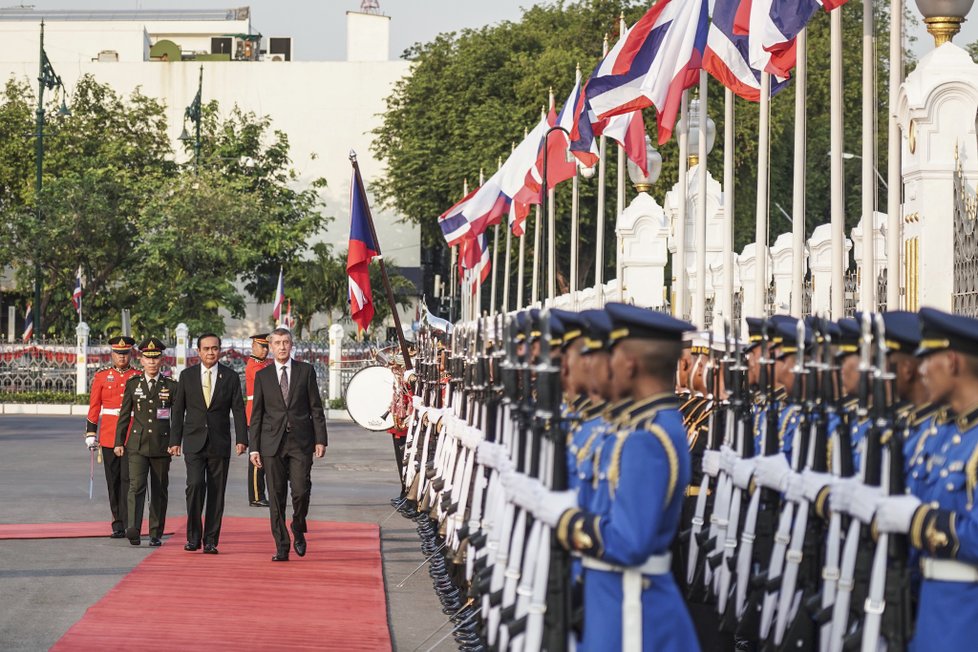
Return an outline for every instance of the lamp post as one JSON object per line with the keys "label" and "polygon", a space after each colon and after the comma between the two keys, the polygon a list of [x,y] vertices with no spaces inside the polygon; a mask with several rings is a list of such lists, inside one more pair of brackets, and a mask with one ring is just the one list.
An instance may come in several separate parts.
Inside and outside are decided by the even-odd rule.
{"label": "lamp post", "polygon": [[203,67],[201,64],[200,68],[198,90],[194,99],[190,105],[185,109],[183,130],[179,138],[181,141],[186,142],[190,140],[190,136],[187,131],[185,123],[189,120],[193,124],[195,129],[194,142],[194,151],[195,175],[199,170],[199,163],[201,144],[201,121],[202,81]]}
{"label": "lamp post", "polygon": [[[35,188],[36,220],[39,230],[42,223],[41,198],[40,200],[43,183],[43,158],[44,154],[43,135],[45,120],[43,101],[44,89],[53,90],[58,88],[65,94],[67,94],[61,79],[55,72],[44,50],[44,24],[43,19],[40,26],[40,46],[38,88],[38,101],[36,113],[36,165]],[[42,332],[41,311],[42,273],[39,253],[35,258],[35,279],[33,312],[34,332],[36,337],[40,337]],[[58,113],[63,116],[71,115],[62,95],[62,103]]]}

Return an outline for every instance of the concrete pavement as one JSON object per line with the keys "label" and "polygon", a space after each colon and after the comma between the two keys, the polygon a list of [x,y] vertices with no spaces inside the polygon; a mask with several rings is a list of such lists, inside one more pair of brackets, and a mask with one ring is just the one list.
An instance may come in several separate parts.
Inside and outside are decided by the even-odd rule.
{"label": "concrete pavement", "polygon": [[[105,521],[106,538],[0,541],[0,650],[43,650],[49,647],[100,598],[153,549],[130,546],[126,540],[109,540],[109,514],[103,471],[96,465],[93,501],[88,499],[89,455],[83,443],[84,418],[76,416],[0,416],[0,523]],[[449,627],[422,645],[425,638],[446,620],[424,568],[398,588],[398,584],[423,561],[414,524],[397,514],[383,521],[392,511],[387,501],[398,492],[391,440],[385,433],[369,433],[352,424],[330,423],[330,445],[325,459],[314,462],[310,519],[382,523],[381,537],[392,639],[396,650],[428,649]],[[249,507],[245,488],[246,473],[245,458],[232,458],[225,515],[268,518],[266,509]],[[168,517],[185,515],[185,470],[182,457],[171,464]],[[436,649],[447,650],[455,648],[450,637]],[[275,551],[269,534],[269,554]]]}

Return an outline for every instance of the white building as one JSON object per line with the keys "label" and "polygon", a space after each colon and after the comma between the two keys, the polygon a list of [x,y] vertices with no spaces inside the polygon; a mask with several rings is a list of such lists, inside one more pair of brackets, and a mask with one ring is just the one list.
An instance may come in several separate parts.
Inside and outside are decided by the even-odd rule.
{"label": "white building", "polygon": [[[355,150],[367,185],[383,176],[382,164],[370,154],[371,141],[394,83],[410,72],[409,62],[390,59],[390,17],[372,13],[347,12],[347,61],[294,61],[290,37],[259,35],[252,27],[249,8],[223,10],[68,11],[0,10],[0,81],[13,76],[34,81],[38,73],[40,19],[45,20],[45,51],[70,92],[81,76],[89,74],[126,96],[136,89],[165,101],[174,151],[183,156],[178,138],[182,129],[184,111],[197,93],[199,71],[203,65],[203,102],[217,100],[224,113],[237,103],[241,109],[272,117],[273,127],[288,134],[294,167],[304,188],[314,178],[324,177],[330,186],[321,193],[327,215],[335,218],[318,237],[345,250],[349,232],[350,151]],[[399,216],[383,211],[371,200],[379,240],[386,257],[413,281],[420,284],[420,230],[415,224],[399,223]],[[250,301],[245,320],[226,319],[230,336],[243,336],[269,325],[270,307]],[[323,319],[313,324],[316,329],[327,325]]]}

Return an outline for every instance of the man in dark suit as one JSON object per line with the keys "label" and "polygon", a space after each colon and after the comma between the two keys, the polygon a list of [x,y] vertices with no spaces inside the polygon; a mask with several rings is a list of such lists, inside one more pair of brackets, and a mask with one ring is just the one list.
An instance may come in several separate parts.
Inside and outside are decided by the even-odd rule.
{"label": "man in dark suit", "polygon": [[255,388],[250,425],[250,459],[258,468],[265,468],[270,510],[271,528],[277,551],[271,561],[289,561],[290,538],[285,525],[286,497],[290,484],[293,507],[292,528],[295,552],[301,557],[306,553],[306,519],[310,496],[310,474],[313,453],[318,458],[324,457],[327,440],[325,416],[314,368],[310,364],[291,359],[293,343],[291,331],[279,327],[269,335],[269,344],[275,363],[259,371],[255,377]]}
{"label": "man in dark suit", "polygon": [[[207,333],[198,337],[197,347],[201,363],[186,369],[181,373],[174,400],[171,418],[171,444],[169,451],[174,457],[184,453],[187,470],[187,541],[184,550],[197,551],[203,538],[203,553],[217,554],[224,505],[230,454],[231,416],[234,423],[237,455],[243,454],[247,447],[247,431],[243,401],[238,374],[228,366],[218,363],[222,342],[217,334]],[[207,500],[202,538],[201,514]]]}
{"label": "man in dark suit", "polygon": [[168,495],[170,413],[177,383],[159,373],[165,344],[157,338],[149,338],[139,345],[143,372],[128,379],[126,383],[116,429],[114,452],[115,457],[128,457],[129,475],[127,525],[126,535],[132,545],[141,545],[140,535],[148,480],[150,484],[149,546],[160,546],[165,524]]}

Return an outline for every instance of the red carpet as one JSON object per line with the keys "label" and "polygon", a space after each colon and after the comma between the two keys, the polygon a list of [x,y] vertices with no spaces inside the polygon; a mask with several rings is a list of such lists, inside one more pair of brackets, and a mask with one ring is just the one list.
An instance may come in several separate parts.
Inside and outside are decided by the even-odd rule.
{"label": "red carpet", "polygon": [[[111,532],[111,524],[105,521],[99,522],[37,523],[31,524],[0,524],[0,540],[23,539],[87,538],[107,538]],[[171,517],[166,520],[164,535],[171,535],[178,529],[184,529],[185,517]],[[144,537],[148,536],[148,520],[144,519],[142,533]]]}
{"label": "red carpet", "polygon": [[183,529],[152,553],[97,603],[53,646],[55,650],[391,650],[377,524],[309,522],[308,553],[301,559],[293,553],[288,563],[273,563],[274,546],[267,518],[224,518],[218,556],[185,552]]}

